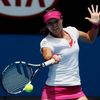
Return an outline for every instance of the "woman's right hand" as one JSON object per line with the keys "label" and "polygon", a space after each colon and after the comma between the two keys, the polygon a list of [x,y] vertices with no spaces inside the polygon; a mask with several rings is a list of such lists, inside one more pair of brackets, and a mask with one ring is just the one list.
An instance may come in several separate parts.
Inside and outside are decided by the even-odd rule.
{"label": "woman's right hand", "polygon": [[56,64],[60,62],[61,60],[61,56],[56,54],[53,54],[52,58],[55,60],[54,64]]}

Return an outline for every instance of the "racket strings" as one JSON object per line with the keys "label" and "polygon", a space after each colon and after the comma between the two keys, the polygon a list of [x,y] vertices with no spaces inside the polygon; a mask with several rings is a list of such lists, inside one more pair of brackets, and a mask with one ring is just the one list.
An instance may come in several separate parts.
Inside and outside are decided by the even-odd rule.
{"label": "racket strings", "polygon": [[[5,72],[3,74],[3,80],[2,80],[4,88],[10,93],[15,94],[23,90],[24,86],[28,83],[30,78],[31,78],[32,74],[32,72],[31,68],[28,68],[27,66],[20,64],[15,65],[17,64],[15,64],[10,66],[5,70]],[[25,70],[26,68],[26,72]],[[27,76],[29,77],[26,77]]]}
{"label": "racket strings", "polygon": [[[12,76],[7,78],[3,81],[5,83],[3,83],[6,89],[10,92],[13,91],[11,92],[15,91],[18,91],[19,88],[19,90],[25,87],[23,86],[28,83],[26,82],[30,81],[29,80],[23,76],[23,77],[15,74],[12,78]],[[8,81],[6,84],[5,80],[9,80]],[[23,78],[24,78],[24,79],[23,80]]]}

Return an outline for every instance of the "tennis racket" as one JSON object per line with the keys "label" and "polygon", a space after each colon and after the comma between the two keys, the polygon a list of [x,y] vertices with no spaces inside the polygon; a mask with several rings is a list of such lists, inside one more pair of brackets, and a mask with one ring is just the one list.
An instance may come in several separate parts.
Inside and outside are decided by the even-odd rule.
{"label": "tennis racket", "polygon": [[[54,63],[55,61],[56,60],[52,59],[50,60],[49,60],[41,64],[35,64],[27,63],[23,61],[16,61],[10,64],[3,70],[2,75],[2,84],[4,88],[8,93],[13,94],[17,94],[23,92],[26,85],[31,83],[32,79],[33,79],[40,68],[48,66]],[[34,69],[36,70],[33,70]]]}

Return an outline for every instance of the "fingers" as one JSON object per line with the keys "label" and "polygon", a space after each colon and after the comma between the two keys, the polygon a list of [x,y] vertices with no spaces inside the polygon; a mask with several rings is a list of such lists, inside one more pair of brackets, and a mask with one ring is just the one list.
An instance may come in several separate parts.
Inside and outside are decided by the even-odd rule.
{"label": "fingers", "polygon": [[85,17],[85,19],[90,20],[90,18],[89,17]]}
{"label": "fingers", "polygon": [[98,13],[98,5],[96,5],[96,13]]}
{"label": "fingers", "polygon": [[90,7],[88,7],[88,10],[90,14],[90,19],[89,17],[85,17],[85,19],[86,19],[92,23],[93,24],[98,25],[100,22],[100,11],[98,9],[98,5],[95,6],[95,8],[92,4],[90,9]]}
{"label": "fingers", "polygon": [[92,13],[92,12],[88,6],[88,10],[91,15]]}
{"label": "fingers", "polygon": [[98,5],[96,5],[96,9],[95,10],[93,5],[91,5],[91,10],[89,6],[88,9],[88,10],[90,14],[94,13],[98,13]]}
{"label": "fingers", "polygon": [[95,13],[94,6],[92,5],[91,4],[92,12]]}

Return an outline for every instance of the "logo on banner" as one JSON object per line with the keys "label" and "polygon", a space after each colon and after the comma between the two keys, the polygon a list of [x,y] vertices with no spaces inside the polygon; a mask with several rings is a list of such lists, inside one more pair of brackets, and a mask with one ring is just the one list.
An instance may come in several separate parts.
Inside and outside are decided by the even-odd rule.
{"label": "logo on banner", "polygon": [[38,14],[42,12],[46,9],[54,4],[57,0],[0,0],[0,13],[4,15],[13,16],[22,17],[26,16],[30,16]]}

